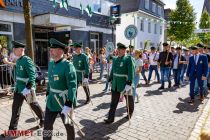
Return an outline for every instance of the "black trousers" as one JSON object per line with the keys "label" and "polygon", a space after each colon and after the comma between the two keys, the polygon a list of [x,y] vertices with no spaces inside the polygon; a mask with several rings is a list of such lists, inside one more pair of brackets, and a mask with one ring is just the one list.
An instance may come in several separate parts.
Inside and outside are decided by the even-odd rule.
{"label": "black trousers", "polygon": [[[108,119],[113,120],[114,120],[115,114],[116,109],[119,101],[120,96],[120,92],[117,92],[112,90],[111,99],[111,103],[109,113]],[[129,113],[130,117],[132,116],[134,109],[134,103],[133,96],[131,95],[124,95],[127,103],[127,98],[128,96],[128,101]],[[128,109],[127,107],[127,111],[128,113]]]}
{"label": "black trousers", "polygon": [[[14,97],[12,107],[12,115],[10,123],[9,130],[16,130],[17,128],[18,123],[21,111],[21,109],[23,102],[25,99],[25,98],[22,94],[14,93]],[[30,104],[32,110],[33,110],[40,120],[40,121],[44,121],[44,114],[39,104],[37,103],[39,102],[35,102]]]}
{"label": "black trousers", "polygon": [[[86,94],[86,99],[87,101],[90,100],[90,94],[89,96],[90,93],[89,86],[83,86],[83,88]],[[83,83],[78,81],[77,82],[77,90],[79,86],[79,85]],[[76,91],[76,97],[77,99],[77,95],[78,91]]]}
{"label": "black trousers", "polygon": [[75,138],[75,133],[74,126],[70,124],[64,124],[64,118],[65,120],[64,116],[65,117],[62,113],[61,115],[61,112],[52,112],[46,107],[45,115],[44,126],[44,130],[43,130],[45,134],[43,134],[43,140],[51,140],[52,138],[53,132],[52,134],[53,126],[53,125],[57,116],[58,113],[60,115],[62,120],[67,132],[67,140],[74,140]]}

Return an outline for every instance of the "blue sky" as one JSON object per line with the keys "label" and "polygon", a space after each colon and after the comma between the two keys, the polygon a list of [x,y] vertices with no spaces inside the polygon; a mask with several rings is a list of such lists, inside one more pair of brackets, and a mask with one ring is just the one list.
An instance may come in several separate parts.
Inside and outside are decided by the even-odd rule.
{"label": "blue sky", "polygon": [[[189,1],[194,8],[196,13],[197,13],[196,18],[197,16],[197,22],[199,22],[201,14],[203,8],[204,0],[189,0]],[[176,1],[178,0],[162,0],[166,5],[165,4],[165,8],[169,8],[174,9],[176,8]]]}

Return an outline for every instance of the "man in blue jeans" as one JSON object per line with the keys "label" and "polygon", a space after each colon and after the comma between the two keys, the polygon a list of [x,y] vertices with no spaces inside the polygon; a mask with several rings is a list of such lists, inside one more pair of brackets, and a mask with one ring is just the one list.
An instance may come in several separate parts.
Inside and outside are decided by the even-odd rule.
{"label": "man in blue jeans", "polygon": [[172,61],[173,61],[173,56],[171,52],[170,53],[170,48],[168,43],[163,43],[163,52],[160,52],[160,53],[159,57],[158,62],[160,66],[161,78],[161,87],[159,87],[159,90],[162,89],[166,88],[164,87],[165,77],[167,78],[168,84],[168,88],[172,87],[171,86],[171,81],[169,75],[170,70]]}
{"label": "man in blue jeans", "polygon": [[181,53],[182,49],[181,47],[177,47],[176,49],[176,53],[173,57],[173,61],[172,65],[174,78],[174,83],[175,81],[174,87],[175,87],[179,88],[180,86],[180,82],[182,69],[184,69],[184,64],[186,63],[186,59],[185,58]]}
{"label": "man in blue jeans", "polygon": [[149,70],[148,83],[150,83],[151,78],[153,70],[154,70],[157,77],[157,81],[159,84],[160,80],[160,77],[158,71],[157,61],[159,58],[159,53],[157,52],[155,47],[151,47],[151,52],[149,56],[149,61],[150,65]]}

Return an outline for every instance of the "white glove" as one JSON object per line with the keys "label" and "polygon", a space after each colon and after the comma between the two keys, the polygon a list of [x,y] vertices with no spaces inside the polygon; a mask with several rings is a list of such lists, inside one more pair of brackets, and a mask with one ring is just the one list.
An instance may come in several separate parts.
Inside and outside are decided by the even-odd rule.
{"label": "white glove", "polygon": [[84,78],[83,81],[84,84],[88,84],[88,78]]}
{"label": "white glove", "polygon": [[130,85],[126,85],[124,90],[127,92],[130,90],[131,90],[132,87]]}
{"label": "white glove", "polygon": [[70,113],[72,109],[70,107],[66,106],[64,106],[62,110],[61,114],[64,114],[67,118],[68,114],[69,113]]}
{"label": "white glove", "polygon": [[24,89],[21,93],[25,96],[29,95],[30,93],[31,95],[31,90],[26,88],[24,88]]}
{"label": "white glove", "polygon": [[64,114],[65,118],[64,119],[64,124],[70,124],[70,119],[69,121],[68,113],[70,113],[72,109],[70,107],[66,106],[64,106],[62,111],[61,114]]}

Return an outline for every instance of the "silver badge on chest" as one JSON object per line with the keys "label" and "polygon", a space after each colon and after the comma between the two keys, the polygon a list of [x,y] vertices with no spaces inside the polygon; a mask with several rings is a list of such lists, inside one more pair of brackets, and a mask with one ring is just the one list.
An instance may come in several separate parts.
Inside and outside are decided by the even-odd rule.
{"label": "silver badge on chest", "polygon": [[59,80],[59,76],[57,75],[53,75],[54,79],[54,81],[58,81]]}
{"label": "silver badge on chest", "polygon": [[21,65],[20,68],[21,72],[23,69],[23,67]]}
{"label": "silver badge on chest", "polygon": [[79,64],[79,68],[81,65],[82,61],[80,60],[78,62]]}
{"label": "silver badge on chest", "polygon": [[120,67],[123,67],[123,62],[121,62],[120,65]]}

